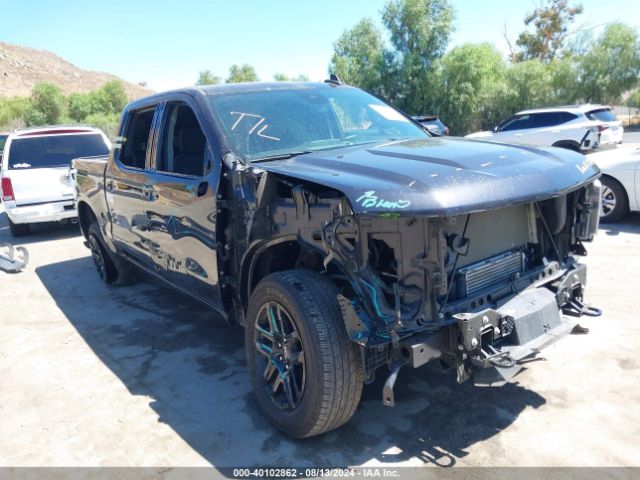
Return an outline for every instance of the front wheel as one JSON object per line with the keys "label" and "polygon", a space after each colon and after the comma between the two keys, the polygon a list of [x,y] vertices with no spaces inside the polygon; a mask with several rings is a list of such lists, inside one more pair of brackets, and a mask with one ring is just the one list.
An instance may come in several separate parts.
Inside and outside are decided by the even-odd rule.
{"label": "front wheel", "polygon": [[625,191],[621,184],[611,177],[603,176],[601,179],[602,187],[601,198],[601,213],[600,220],[604,223],[610,223],[619,221],[627,215],[629,211],[628,202]]}
{"label": "front wheel", "polygon": [[287,435],[297,438],[310,437],[338,428],[349,420],[355,411],[360,399],[363,383],[362,365],[357,347],[348,337],[337,300],[338,292],[334,284],[318,273],[306,270],[291,270],[272,274],[259,283],[251,297],[248,309],[245,342],[249,371],[259,407],[270,422]]}

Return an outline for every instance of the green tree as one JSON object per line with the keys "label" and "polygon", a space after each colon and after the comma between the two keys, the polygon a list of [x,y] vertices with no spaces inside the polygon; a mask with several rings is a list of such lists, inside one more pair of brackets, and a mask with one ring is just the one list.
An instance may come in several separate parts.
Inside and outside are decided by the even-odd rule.
{"label": "green tree", "polygon": [[285,81],[304,82],[308,82],[309,80],[308,76],[304,75],[305,74],[300,74],[296,77],[290,77],[285,74],[281,73],[275,73],[272,78],[276,81]]}
{"label": "green tree", "polygon": [[522,49],[513,56],[516,60],[538,60],[544,63],[552,61],[563,47],[569,32],[569,27],[576,17],[584,11],[582,5],[569,6],[568,0],[548,0],[546,5],[537,8],[526,16],[524,22],[527,27],[533,26],[533,31],[523,31],[515,43]]}
{"label": "green tree", "polygon": [[640,109],[640,88],[639,88],[630,93],[628,97],[625,102],[625,105],[633,108]]}
{"label": "green tree", "polygon": [[364,18],[349,30],[345,30],[334,44],[334,51],[329,68],[329,73],[335,74],[345,83],[366,89],[376,91],[380,88],[383,57],[383,47],[382,34],[376,27],[371,19]]}
{"label": "green tree", "polygon": [[70,119],[76,122],[83,122],[87,116],[91,113],[93,108],[91,94],[89,93],[73,93],[68,98],[68,114]]}
{"label": "green tree", "polygon": [[255,82],[259,80],[257,74],[252,66],[245,64],[241,66],[235,64],[230,67],[229,71],[229,75],[225,82],[230,83]]}
{"label": "green tree", "polygon": [[467,44],[454,48],[443,57],[441,70],[438,76],[439,85],[437,89],[440,93],[437,100],[440,105],[439,113],[450,126],[453,134],[464,134],[485,127],[486,122],[495,122],[494,118],[487,118],[487,114],[492,107],[491,102],[500,96],[495,93],[497,89],[503,93],[505,89],[504,80],[506,65],[499,51],[493,45],[485,44]]}
{"label": "green tree", "polygon": [[39,83],[34,86],[31,96],[31,107],[26,113],[24,119],[28,125],[51,124],[58,123],[65,113],[65,100],[59,87],[55,85],[46,83]]}
{"label": "green tree", "polygon": [[25,121],[24,120],[28,112],[31,108],[31,103],[29,97],[14,97],[10,98],[0,98],[0,130],[8,130],[12,127],[20,126],[24,126]]}
{"label": "green tree", "polygon": [[614,23],[607,26],[599,38],[592,41],[588,50],[578,60],[578,75],[582,96],[585,101],[605,103],[614,103],[620,100],[623,93],[637,86],[640,73],[640,44],[637,31],[622,23]]}
{"label": "green tree", "polygon": [[91,98],[93,110],[95,112],[107,114],[119,114],[122,110],[128,101],[126,92],[123,83],[117,80],[114,80],[104,84],[101,88],[96,91],[92,92]]}
{"label": "green tree", "polygon": [[118,125],[119,119],[119,114],[111,113],[112,114],[98,113],[91,113],[81,121],[94,126],[101,129],[109,138],[113,139],[117,134]]}
{"label": "green tree", "polygon": [[557,58],[550,62],[547,66],[551,80],[552,92],[552,98],[550,101],[552,105],[572,104],[578,102],[579,92],[579,87],[577,77],[577,66],[574,58],[570,56],[563,56],[561,59]]}
{"label": "green tree", "polygon": [[433,90],[433,74],[435,62],[444,55],[453,27],[454,12],[448,0],[390,0],[384,8],[382,15],[383,22],[390,34],[390,39],[395,51],[395,55],[386,55],[384,64],[386,69],[397,72],[400,88],[396,95],[396,103],[410,113],[424,113],[426,109],[431,109]]}
{"label": "green tree", "polygon": [[196,84],[200,86],[209,85],[213,85],[221,83],[221,78],[217,76],[210,70],[200,71]]}

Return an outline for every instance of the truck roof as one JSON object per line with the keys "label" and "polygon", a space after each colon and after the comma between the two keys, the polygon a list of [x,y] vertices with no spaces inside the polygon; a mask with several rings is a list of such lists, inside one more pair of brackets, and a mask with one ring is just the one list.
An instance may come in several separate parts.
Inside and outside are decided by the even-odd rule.
{"label": "truck roof", "polygon": [[[159,98],[172,93],[190,93],[194,95],[211,96],[233,93],[286,90],[299,90],[315,88],[332,88],[337,85],[326,82],[293,82],[276,81],[272,82],[249,82],[225,84],[201,86],[190,86],[164,91],[140,98],[128,104],[126,108],[135,108],[139,105],[143,105],[154,99]],[[344,85],[339,85],[343,88],[355,88]]]}

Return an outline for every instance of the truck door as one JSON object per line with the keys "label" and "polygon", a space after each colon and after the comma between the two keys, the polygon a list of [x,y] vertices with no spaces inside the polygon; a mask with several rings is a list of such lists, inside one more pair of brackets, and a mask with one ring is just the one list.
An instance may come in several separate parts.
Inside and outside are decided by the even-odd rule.
{"label": "truck door", "polygon": [[155,247],[148,242],[145,233],[149,227],[144,211],[143,203],[150,193],[154,173],[149,168],[149,160],[154,130],[152,126],[158,109],[154,106],[130,112],[124,120],[124,127],[120,137],[114,143],[113,161],[108,164],[105,179],[105,186],[107,203],[112,219],[112,236],[119,250],[134,259],[137,263],[146,268],[152,268],[150,252]]}
{"label": "truck door", "polygon": [[202,127],[202,115],[197,113],[198,107],[185,101],[170,102],[165,105],[159,125],[157,145],[155,152],[155,181],[150,195],[145,203],[145,213],[150,229],[146,233],[150,242],[158,246],[152,257],[156,270],[169,282],[215,307],[221,306],[218,275],[216,231],[217,201],[216,194],[220,172],[220,162],[214,157],[212,148]]}

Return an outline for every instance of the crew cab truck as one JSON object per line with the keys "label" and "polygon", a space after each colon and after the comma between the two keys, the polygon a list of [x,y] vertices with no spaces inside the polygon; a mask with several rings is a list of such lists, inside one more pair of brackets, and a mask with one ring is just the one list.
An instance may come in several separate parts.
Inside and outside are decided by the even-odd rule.
{"label": "crew cab truck", "polygon": [[577,261],[598,228],[600,202],[599,170],[584,156],[564,149],[513,146],[430,135],[409,117],[371,95],[333,79],[325,83],[241,84],[190,88],[146,97],[129,104],[123,112],[119,134],[109,158],[74,161],[79,222],[99,274],[106,283],[127,284],[138,269],[203,302],[229,321],[244,327],[247,363],[259,408],[276,427],[292,437],[310,437],[336,428],[348,421],[357,407],[364,382],[372,382],[377,374],[388,375],[382,394],[384,404],[394,405],[393,385],[400,368],[417,367],[436,359],[456,373],[459,382],[473,377],[478,384],[500,385],[521,369],[519,362],[573,329],[577,315],[597,312],[583,304],[587,268]]}
{"label": "crew cab truck", "polygon": [[45,222],[63,222],[74,221],[77,216],[75,205],[74,187],[69,174],[69,169],[72,159],[82,156],[103,156],[109,153],[111,143],[102,131],[91,126],[73,125],[56,125],[16,129],[7,136],[3,152],[0,156],[0,189],[11,233],[16,237],[29,233],[31,224]]}

